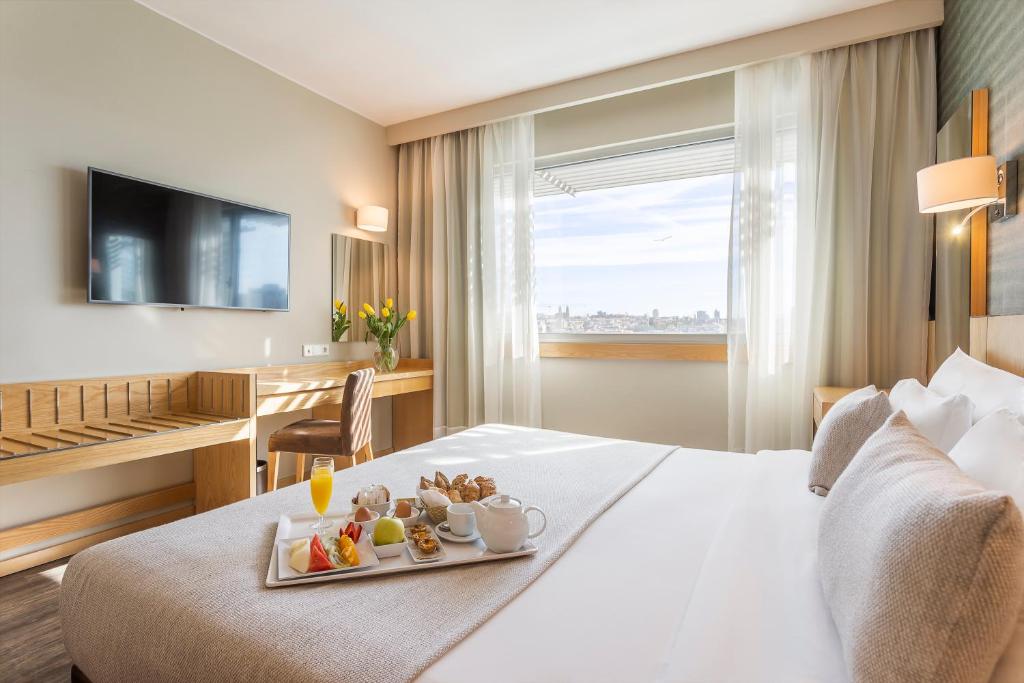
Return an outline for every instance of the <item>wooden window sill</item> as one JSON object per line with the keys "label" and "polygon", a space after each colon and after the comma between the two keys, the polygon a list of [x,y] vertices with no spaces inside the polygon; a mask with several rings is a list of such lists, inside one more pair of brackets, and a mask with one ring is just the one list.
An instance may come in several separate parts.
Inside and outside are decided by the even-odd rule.
{"label": "wooden window sill", "polygon": [[720,343],[609,343],[587,342],[540,342],[540,358],[549,358],[600,359],[611,360],[666,360],[712,362],[727,362],[727,345]]}

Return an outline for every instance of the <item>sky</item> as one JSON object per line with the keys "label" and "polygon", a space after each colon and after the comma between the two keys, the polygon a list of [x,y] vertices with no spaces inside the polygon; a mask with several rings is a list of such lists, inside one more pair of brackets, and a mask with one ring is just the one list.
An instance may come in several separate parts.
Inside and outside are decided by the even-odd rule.
{"label": "sky", "polygon": [[697,310],[726,312],[728,239],[732,196],[732,174],[719,175],[581,192],[574,197],[564,194],[536,198],[534,206],[536,275],[538,313],[549,314],[568,304],[572,314],[593,314],[600,310],[611,313],[648,314],[656,307],[662,316],[694,314]]}

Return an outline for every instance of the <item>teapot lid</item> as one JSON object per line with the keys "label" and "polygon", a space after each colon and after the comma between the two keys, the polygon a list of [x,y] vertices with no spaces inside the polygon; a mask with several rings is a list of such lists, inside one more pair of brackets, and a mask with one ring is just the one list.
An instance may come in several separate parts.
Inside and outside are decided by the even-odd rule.
{"label": "teapot lid", "polygon": [[496,496],[490,500],[488,507],[492,508],[499,512],[517,512],[521,511],[522,505],[521,501],[506,494],[502,494]]}

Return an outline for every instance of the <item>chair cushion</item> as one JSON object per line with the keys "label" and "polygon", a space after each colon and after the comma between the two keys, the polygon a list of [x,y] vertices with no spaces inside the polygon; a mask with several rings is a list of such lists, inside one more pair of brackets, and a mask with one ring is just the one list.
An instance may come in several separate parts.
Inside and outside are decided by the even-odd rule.
{"label": "chair cushion", "polygon": [[342,427],[339,421],[310,419],[293,423],[273,433],[270,438],[268,445],[268,450],[325,455],[343,455],[342,444]]}

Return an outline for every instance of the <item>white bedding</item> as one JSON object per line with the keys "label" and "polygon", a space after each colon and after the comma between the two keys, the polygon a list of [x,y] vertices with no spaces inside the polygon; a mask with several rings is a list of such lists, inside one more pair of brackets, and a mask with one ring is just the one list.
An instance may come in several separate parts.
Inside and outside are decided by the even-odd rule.
{"label": "white bedding", "polygon": [[513,601],[418,677],[421,683],[476,683],[484,670],[488,679],[499,681],[741,681],[746,682],[847,681],[838,637],[821,593],[815,558],[817,522],[823,499],[806,491],[808,451],[763,452],[755,456],[680,448],[605,512],[552,567]]}

